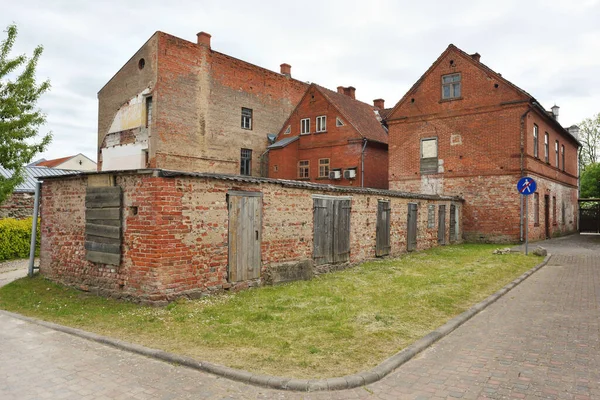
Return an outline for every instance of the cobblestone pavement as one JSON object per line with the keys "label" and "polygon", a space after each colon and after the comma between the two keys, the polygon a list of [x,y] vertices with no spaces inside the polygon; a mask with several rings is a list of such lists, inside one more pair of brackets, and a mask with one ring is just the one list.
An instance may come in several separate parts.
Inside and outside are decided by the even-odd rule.
{"label": "cobblestone pavement", "polygon": [[25,322],[0,313],[0,399],[186,399],[418,399],[600,399],[600,240],[575,236],[542,243],[555,254],[548,264],[502,298],[449,335],[382,380],[366,387],[337,392],[301,393],[275,391],[251,386],[135,355]]}

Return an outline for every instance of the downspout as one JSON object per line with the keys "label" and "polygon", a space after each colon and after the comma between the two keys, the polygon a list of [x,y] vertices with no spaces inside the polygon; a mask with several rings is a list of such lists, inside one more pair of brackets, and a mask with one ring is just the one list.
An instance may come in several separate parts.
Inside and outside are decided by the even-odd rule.
{"label": "downspout", "polygon": [[361,187],[364,187],[364,159],[365,151],[368,141],[365,137],[364,140],[364,144],[361,153]]}
{"label": "downspout", "polygon": [[[531,112],[532,108],[528,108],[528,110],[521,116],[520,123],[520,176],[523,177],[524,175],[524,161],[525,153],[524,155],[525,137],[525,119],[527,115]],[[524,230],[524,212],[523,195],[520,195],[520,241],[523,242]],[[539,135],[538,138],[539,141]]]}

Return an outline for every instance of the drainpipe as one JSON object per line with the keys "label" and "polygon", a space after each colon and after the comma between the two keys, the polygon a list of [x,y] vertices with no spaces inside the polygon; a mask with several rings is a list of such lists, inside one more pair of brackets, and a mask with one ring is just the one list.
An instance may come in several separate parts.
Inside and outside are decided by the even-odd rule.
{"label": "drainpipe", "polygon": [[[525,120],[526,116],[531,112],[532,108],[528,108],[528,110],[521,116],[520,123],[520,167],[521,177],[525,176],[524,175],[524,161],[525,153],[524,155],[525,137],[526,127]],[[524,212],[523,195],[519,195],[520,197],[520,241],[523,242],[524,230]],[[538,138],[539,141],[539,135]]]}
{"label": "drainpipe", "polygon": [[34,267],[35,251],[36,248],[37,226],[38,213],[41,182],[37,181],[35,188],[35,195],[33,215],[32,225],[32,229],[30,245],[30,252],[28,272],[28,277],[33,277],[34,269],[38,269],[40,267]]}
{"label": "drainpipe", "polygon": [[365,137],[364,140],[364,144],[361,153],[361,187],[364,187],[364,159],[365,151],[368,141]]}

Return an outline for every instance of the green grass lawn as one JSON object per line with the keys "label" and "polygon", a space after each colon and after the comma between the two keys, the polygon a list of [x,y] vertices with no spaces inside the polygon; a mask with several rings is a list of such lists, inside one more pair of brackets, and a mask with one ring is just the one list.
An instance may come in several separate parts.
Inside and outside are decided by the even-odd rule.
{"label": "green grass lawn", "polygon": [[187,301],[179,301],[162,308],[145,307],[130,303],[100,298],[75,290],[56,285],[40,277],[20,279],[0,289],[0,308],[38,318],[213,362],[254,372],[301,378],[319,378],[339,376],[371,368],[496,291],[541,261],[541,257],[518,254],[492,255],[495,245],[459,245],[442,247],[407,255],[397,259],[365,263],[348,270],[319,276],[311,281],[304,281]]}

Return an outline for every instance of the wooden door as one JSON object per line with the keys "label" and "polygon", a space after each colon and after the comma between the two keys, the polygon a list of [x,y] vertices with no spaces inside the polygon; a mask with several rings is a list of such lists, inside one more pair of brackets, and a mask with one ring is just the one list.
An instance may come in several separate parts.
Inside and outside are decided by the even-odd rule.
{"label": "wooden door", "polygon": [[391,245],[390,244],[390,219],[391,209],[389,201],[381,200],[378,203],[378,207],[376,229],[376,256],[380,257],[390,254]]}
{"label": "wooden door", "polygon": [[351,202],[350,198],[339,198],[323,196],[315,196],[313,199],[314,229],[313,236],[313,257],[316,265],[349,262],[350,248],[350,224]]}
{"label": "wooden door", "polygon": [[407,230],[407,251],[412,251],[416,249],[417,245],[417,204],[413,203],[408,203]]}
{"label": "wooden door", "polygon": [[445,205],[439,205],[438,226],[438,243],[442,245],[446,244],[445,237]]}
{"label": "wooden door", "polygon": [[452,243],[456,241],[457,240],[457,236],[456,215],[456,207],[453,203],[450,206],[450,242]]}
{"label": "wooden door", "polygon": [[228,244],[229,242],[228,257],[228,278],[230,282],[238,282],[257,278],[260,276],[261,262],[261,237],[262,215],[262,194],[253,192],[228,192],[229,221]]}

